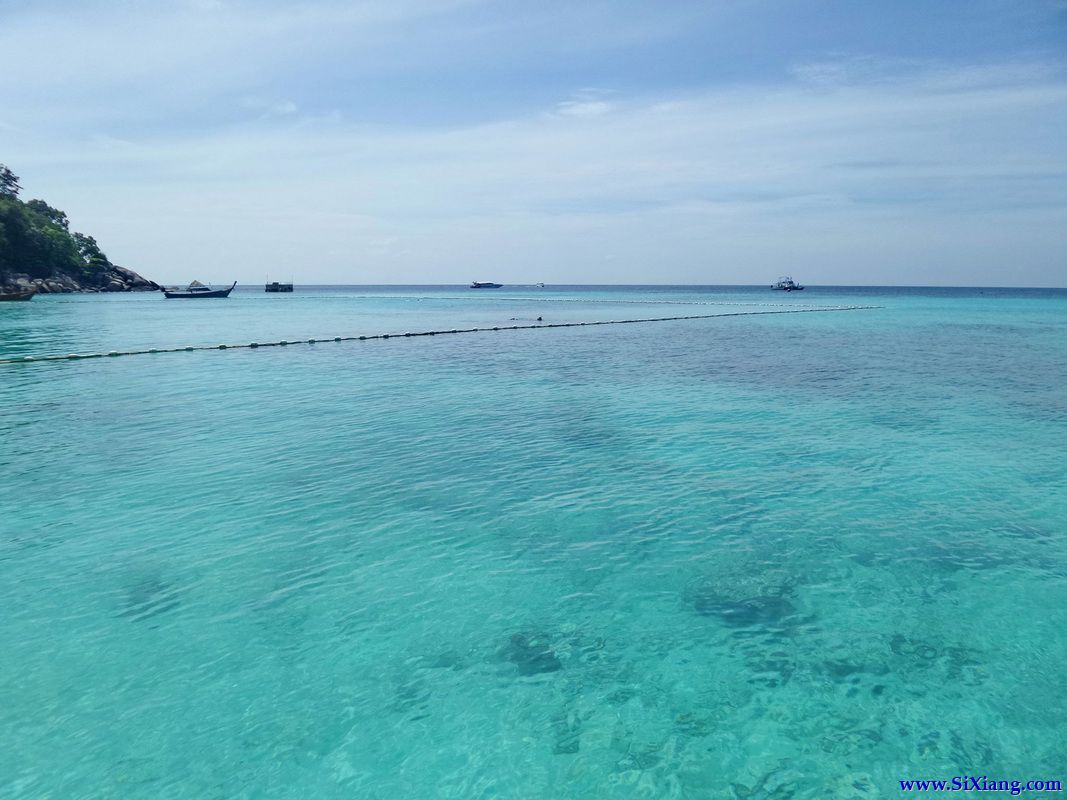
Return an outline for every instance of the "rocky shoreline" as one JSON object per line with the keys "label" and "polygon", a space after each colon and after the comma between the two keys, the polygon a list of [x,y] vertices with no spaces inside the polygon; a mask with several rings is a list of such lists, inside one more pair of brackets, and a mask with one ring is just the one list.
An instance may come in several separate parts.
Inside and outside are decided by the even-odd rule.
{"label": "rocky shoreline", "polygon": [[149,291],[157,291],[163,289],[160,285],[143,277],[129,269],[112,265],[101,274],[95,276],[92,286],[85,284],[68,275],[55,275],[45,278],[33,278],[23,272],[0,276],[0,292],[9,292],[35,288],[40,294],[59,293],[87,293]]}

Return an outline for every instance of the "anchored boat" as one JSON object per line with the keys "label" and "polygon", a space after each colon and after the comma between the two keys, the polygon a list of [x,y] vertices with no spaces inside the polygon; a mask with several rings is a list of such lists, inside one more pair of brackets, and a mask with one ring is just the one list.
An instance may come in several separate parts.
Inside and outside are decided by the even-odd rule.
{"label": "anchored boat", "polygon": [[213,289],[195,280],[184,290],[176,289],[164,289],[165,298],[172,299],[215,298],[223,298],[228,297],[230,293],[236,285],[236,281],[229,287],[225,289]]}
{"label": "anchored boat", "polygon": [[776,290],[791,291],[795,291],[804,290],[805,287],[794,282],[792,278],[787,276],[783,276],[776,281],[771,288]]}
{"label": "anchored boat", "polygon": [[37,288],[30,288],[28,289],[5,293],[0,292],[0,301],[28,301],[36,294]]}

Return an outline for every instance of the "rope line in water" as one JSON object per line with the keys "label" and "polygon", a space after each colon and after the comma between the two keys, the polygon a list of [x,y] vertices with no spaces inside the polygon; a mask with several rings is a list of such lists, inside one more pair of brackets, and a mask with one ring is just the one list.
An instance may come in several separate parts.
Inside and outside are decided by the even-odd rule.
{"label": "rope line in water", "polygon": [[[612,299],[602,298],[593,299],[568,297],[506,297],[485,294],[474,296],[426,296],[404,295],[345,295],[337,299],[368,299],[431,300],[465,301],[470,300],[489,300],[518,302],[622,304],[645,305],[665,304],[670,305],[729,306],[780,307],[796,308],[795,304],[747,301],[645,300]],[[849,310],[857,307],[847,306],[823,306],[809,307],[796,310]]]}
{"label": "rope line in water", "polygon": [[283,340],[273,342],[188,346],[88,353],[73,353],[62,355],[27,356],[0,358],[0,364],[36,363],[152,354],[217,350],[248,349],[334,342],[381,340],[400,338],[499,331],[545,329],[705,319],[742,316],[878,309],[882,306],[836,306],[834,307],[793,309],[785,310],[731,312],[716,314],[694,315],[586,322],[543,323],[509,326],[482,327],[387,334]]}

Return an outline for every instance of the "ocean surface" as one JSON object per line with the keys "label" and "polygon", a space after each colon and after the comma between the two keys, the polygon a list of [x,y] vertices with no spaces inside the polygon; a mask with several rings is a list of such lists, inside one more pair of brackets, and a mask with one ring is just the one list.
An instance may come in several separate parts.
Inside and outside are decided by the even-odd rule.
{"label": "ocean surface", "polygon": [[[813,288],[792,295],[753,287],[517,287],[475,292],[462,287],[300,287],[290,296],[239,287],[228,300],[167,301],[157,294],[40,297],[0,306],[0,357],[280,340],[306,342],[280,347],[0,365],[0,798],[358,798],[362,800],[592,798],[897,798],[902,778],[1067,779],[1067,290]],[[309,344],[306,339],[446,329],[798,309],[852,304],[880,308]]]}

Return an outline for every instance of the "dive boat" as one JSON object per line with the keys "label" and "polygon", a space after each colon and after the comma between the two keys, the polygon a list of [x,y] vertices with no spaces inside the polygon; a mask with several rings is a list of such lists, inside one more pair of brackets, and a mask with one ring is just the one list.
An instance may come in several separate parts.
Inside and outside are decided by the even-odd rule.
{"label": "dive boat", "polygon": [[0,301],[29,301],[36,293],[38,289],[30,287],[32,288],[5,293],[0,291]]}
{"label": "dive boat", "polygon": [[805,287],[795,283],[791,277],[784,276],[775,281],[777,282],[770,287],[775,290],[794,291],[803,290]]}
{"label": "dive boat", "polygon": [[502,288],[502,284],[495,283],[491,282],[478,282],[476,281],[471,284],[469,288],[476,289],[489,289]]}
{"label": "dive boat", "polygon": [[195,280],[184,290],[174,289],[163,289],[165,298],[171,299],[174,298],[190,299],[195,298],[223,298],[228,297],[230,293],[236,285],[236,280],[230,287],[223,289],[213,289]]}

